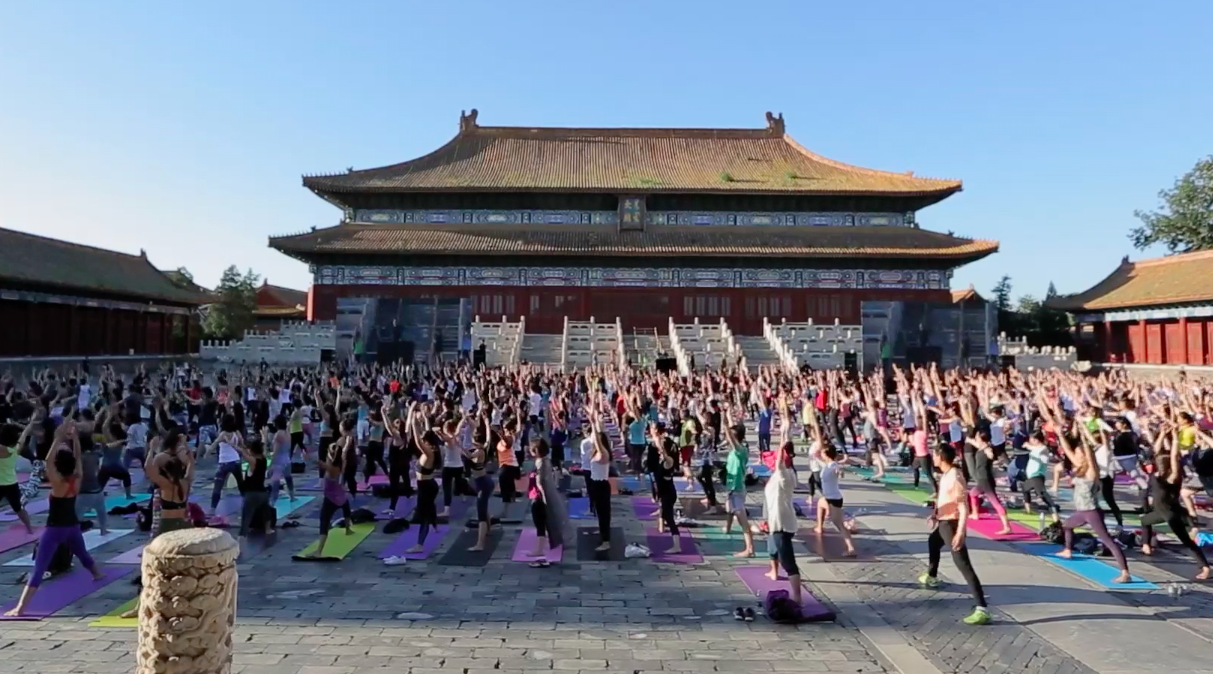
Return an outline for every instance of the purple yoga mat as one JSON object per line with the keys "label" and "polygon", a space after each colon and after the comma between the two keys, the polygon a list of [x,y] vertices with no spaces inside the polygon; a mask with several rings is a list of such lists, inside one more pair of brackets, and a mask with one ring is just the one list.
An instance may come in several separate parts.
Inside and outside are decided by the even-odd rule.
{"label": "purple yoga mat", "polygon": [[9,527],[0,533],[0,553],[9,551],[38,540],[41,533],[41,527],[34,526],[34,534],[28,534],[23,524],[18,524]]}
{"label": "purple yoga mat", "polygon": [[660,505],[652,502],[651,498],[647,496],[635,496],[631,499],[634,512],[637,518],[642,519],[656,519],[660,511]]}
{"label": "purple yoga mat", "polygon": [[[769,571],[769,567],[753,566],[737,568],[736,573],[749,590],[761,599],[765,599],[767,593],[774,590],[790,590],[790,586],[782,572],[779,580],[773,581],[765,575]],[[802,610],[806,619],[813,620],[833,619],[835,615],[833,611],[818,601],[806,588],[802,587]]]}
{"label": "purple yoga mat", "polygon": [[417,544],[420,530],[419,525],[414,524],[404,531],[378,554],[380,559],[386,559],[393,556],[402,557],[409,560],[423,560],[428,558],[439,546],[449,530],[448,526],[440,525],[430,531],[425,542],[423,551],[419,553],[406,552]]}
{"label": "purple yoga mat", "polygon": [[[25,505],[24,510],[29,514],[37,514],[45,512],[49,509],[49,498],[40,498],[30,502]],[[17,515],[9,510],[0,515],[0,522],[11,522],[19,520]]]}
{"label": "purple yoga mat", "polygon": [[[24,615],[19,618],[11,618],[0,615],[0,621],[24,620],[29,621],[40,620],[49,616],[90,594],[133,572],[136,567],[128,566],[103,566],[102,569],[104,576],[103,580],[95,581],[90,572],[83,568],[78,567],[64,576],[44,583],[31,600]],[[7,604],[1,609],[0,613],[6,612],[16,606],[16,600]]]}
{"label": "purple yoga mat", "polygon": [[359,492],[370,492],[373,485],[383,484],[385,485],[389,484],[389,479],[387,475],[381,474],[376,474],[371,477],[369,481],[360,481],[356,484]]}
{"label": "purple yoga mat", "polygon": [[511,559],[516,562],[531,562],[545,560],[551,563],[560,563],[563,557],[563,547],[549,548],[542,557],[533,557],[529,555],[534,549],[536,542],[536,531],[532,528],[528,527],[523,529],[513,552]]}
{"label": "purple yoga mat", "polygon": [[681,553],[675,554],[668,552],[672,544],[672,536],[667,533],[661,533],[654,529],[647,529],[646,534],[647,544],[653,554],[649,560],[664,563],[687,564],[704,563],[704,557],[698,551],[691,535],[686,531],[680,531]]}

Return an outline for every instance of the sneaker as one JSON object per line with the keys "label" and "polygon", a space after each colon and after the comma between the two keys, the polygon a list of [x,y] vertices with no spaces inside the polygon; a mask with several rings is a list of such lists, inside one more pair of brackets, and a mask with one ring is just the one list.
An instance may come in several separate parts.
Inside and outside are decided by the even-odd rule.
{"label": "sneaker", "polygon": [[734,610],[733,616],[736,621],[745,621],[745,612],[743,608],[739,607]]}
{"label": "sneaker", "polygon": [[406,558],[399,556],[392,556],[385,558],[383,563],[388,566],[392,566],[403,565],[407,562]]}
{"label": "sneaker", "polygon": [[983,607],[975,607],[974,611],[961,622],[967,625],[986,625],[991,621],[991,617],[987,608]]}
{"label": "sneaker", "polygon": [[744,622],[753,622],[755,618],[756,614],[753,608],[744,608],[743,610]]}
{"label": "sneaker", "polygon": [[917,579],[921,587],[928,589],[939,589],[943,583],[936,577],[929,576],[928,574],[923,574]]}

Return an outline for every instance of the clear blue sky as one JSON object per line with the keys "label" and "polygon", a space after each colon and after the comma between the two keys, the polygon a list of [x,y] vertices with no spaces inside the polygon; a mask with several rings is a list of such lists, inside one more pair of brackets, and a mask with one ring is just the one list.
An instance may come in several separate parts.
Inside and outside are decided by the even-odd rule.
{"label": "clear blue sky", "polygon": [[7,4],[0,12],[0,225],[135,253],[142,247],[160,268],[187,267],[209,286],[229,263],[252,268],[276,284],[305,288],[309,279],[305,266],[267,248],[266,237],[335,224],[339,212],[300,186],[300,175],[399,162],[432,150],[454,135],[460,110],[476,107],[486,125],[759,127],[767,110],[784,113],[791,136],[820,154],[863,166],[965,180],[965,191],[919,214],[924,228],[1002,241],[1002,253],[958,271],[953,285],[988,291],[1003,273],[1013,276],[1015,292],[1042,295],[1051,279],[1062,293],[1081,291],[1107,274],[1132,249],[1127,238],[1135,208],[1154,208],[1157,192],[1213,151],[1213,90],[1208,80],[1213,57],[1213,2],[1044,1],[720,2],[711,1],[415,2],[324,1],[108,2],[58,0]]}

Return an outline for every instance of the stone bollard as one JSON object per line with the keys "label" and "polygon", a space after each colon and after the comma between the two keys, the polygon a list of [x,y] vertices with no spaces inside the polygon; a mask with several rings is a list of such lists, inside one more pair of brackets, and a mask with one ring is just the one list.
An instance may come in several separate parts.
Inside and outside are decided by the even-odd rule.
{"label": "stone bollard", "polygon": [[140,596],[137,674],[229,674],[232,668],[232,635],[237,603],[237,572],[235,564],[239,551],[238,543],[226,532],[210,528],[196,528],[169,532],[155,538],[145,547],[142,557],[143,590]]}

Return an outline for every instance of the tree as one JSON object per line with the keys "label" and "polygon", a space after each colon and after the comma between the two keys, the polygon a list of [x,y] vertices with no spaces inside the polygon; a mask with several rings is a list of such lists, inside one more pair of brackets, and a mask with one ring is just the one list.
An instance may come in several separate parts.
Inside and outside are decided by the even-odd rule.
{"label": "tree", "polygon": [[1041,307],[1042,303],[1030,294],[1022,296],[1018,299],[1015,310],[1018,314],[1033,315],[1037,313]]}
{"label": "tree", "polygon": [[203,321],[203,330],[207,337],[213,339],[237,339],[243,335],[244,331],[253,327],[255,321],[254,316],[258,285],[261,278],[250,269],[242,275],[234,264],[225,270],[215,291],[216,301],[210,305]]}
{"label": "tree", "polygon": [[1011,277],[1008,275],[1004,275],[993,289],[994,301],[995,305],[1000,312],[1005,312],[1010,310],[1011,306]]}
{"label": "tree", "polygon": [[1130,238],[1136,248],[1143,249],[1155,244],[1164,244],[1171,253],[1213,249],[1213,154],[1199,161],[1192,170],[1177,180],[1172,188],[1160,191],[1158,196],[1162,202],[1162,208],[1152,212],[1135,211],[1135,216],[1143,222],[1142,226],[1131,230]]}
{"label": "tree", "polygon": [[1046,292],[1046,300],[1054,298],[1058,296],[1058,293],[1054,284],[1051,280]]}

